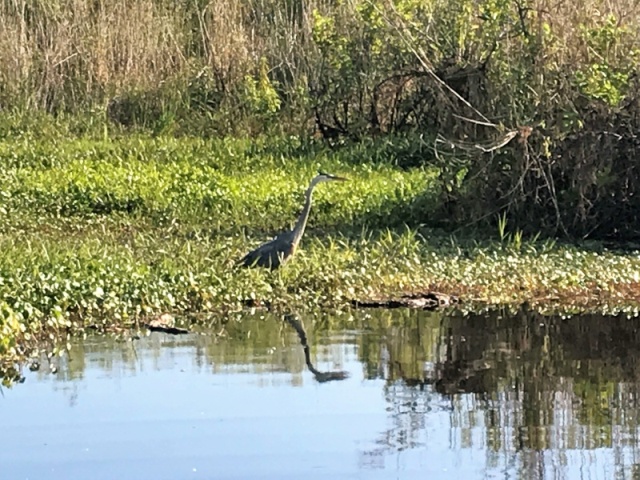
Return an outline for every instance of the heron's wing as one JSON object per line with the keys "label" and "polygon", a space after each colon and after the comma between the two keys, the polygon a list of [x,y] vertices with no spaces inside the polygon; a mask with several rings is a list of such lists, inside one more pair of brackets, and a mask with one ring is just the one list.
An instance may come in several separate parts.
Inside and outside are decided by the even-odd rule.
{"label": "heron's wing", "polygon": [[238,262],[246,266],[250,266],[263,255],[273,249],[275,244],[277,243],[278,237],[277,237],[272,240],[265,243],[253,250],[248,253]]}
{"label": "heron's wing", "polygon": [[266,267],[274,269],[280,266],[280,264],[290,256],[293,250],[292,236],[291,232],[284,232],[272,240],[260,246],[243,257],[238,263],[245,267],[258,266]]}

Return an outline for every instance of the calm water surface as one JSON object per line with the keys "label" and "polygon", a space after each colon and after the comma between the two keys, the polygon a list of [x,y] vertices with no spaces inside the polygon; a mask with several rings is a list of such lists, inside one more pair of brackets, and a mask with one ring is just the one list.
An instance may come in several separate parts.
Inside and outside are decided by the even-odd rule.
{"label": "calm water surface", "polygon": [[69,354],[56,361],[57,373],[51,373],[46,361],[39,372],[24,371],[25,382],[4,390],[0,402],[0,479],[86,479],[367,478],[482,479],[486,478],[603,479],[639,478],[638,417],[640,402],[640,337],[637,319],[590,316],[565,319],[529,313],[469,315],[398,311],[361,312],[352,317],[250,317],[197,334],[174,336],[156,333],[132,342],[94,336],[72,343]]}

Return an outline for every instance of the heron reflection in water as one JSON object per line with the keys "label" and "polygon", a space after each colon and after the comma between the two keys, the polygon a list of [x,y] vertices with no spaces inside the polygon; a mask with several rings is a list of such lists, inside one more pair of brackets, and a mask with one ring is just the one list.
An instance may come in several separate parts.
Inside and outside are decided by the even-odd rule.
{"label": "heron reflection in water", "polygon": [[307,341],[306,333],[299,319],[295,315],[287,313],[283,318],[285,322],[292,326],[297,333],[304,351],[305,358],[305,362],[309,370],[314,376],[317,381],[321,383],[337,380],[343,380],[348,378],[348,372],[342,371],[334,371],[322,372],[317,370],[312,363],[310,357],[310,350]]}
{"label": "heron reflection in water", "polygon": [[305,197],[306,197],[304,207],[293,229],[282,233],[272,240],[264,244],[250,252],[241,259],[238,264],[245,267],[255,267],[253,266],[265,267],[274,270],[278,268],[286,262],[295,253],[304,232],[311,208],[313,190],[319,183],[330,181],[345,181],[345,178],[323,172],[319,172],[317,176],[313,178],[306,192]]}

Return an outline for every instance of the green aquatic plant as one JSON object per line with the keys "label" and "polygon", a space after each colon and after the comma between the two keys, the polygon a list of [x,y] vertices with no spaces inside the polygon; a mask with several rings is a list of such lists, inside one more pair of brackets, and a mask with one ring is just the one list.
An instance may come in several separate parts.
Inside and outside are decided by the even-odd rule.
{"label": "green aquatic plant", "polygon": [[[453,236],[416,221],[435,209],[438,192],[437,174],[431,169],[398,167],[392,158],[382,157],[370,165],[355,161],[362,147],[337,152],[302,145],[296,139],[218,140],[135,137],[108,140],[60,139],[51,142],[16,139],[0,141],[0,210],[0,308],[1,347],[7,352],[27,335],[38,336],[137,325],[146,318],[165,312],[193,315],[224,316],[247,306],[345,308],[351,301],[429,290],[458,294],[471,304],[518,304],[525,301],[543,308],[596,309],[604,311],[635,311],[640,299],[640,256],[634,250],[623,254],[594,244],[581,247],[507,232],[505,215],[497,242],[489,236]],[[341,172],[351,180],[317,192],[307,228],[304,249],[279,272],[233,268],[234,263],[254,245],[282,229],[281,218],[296,218],[303,184],[319,168]]]}

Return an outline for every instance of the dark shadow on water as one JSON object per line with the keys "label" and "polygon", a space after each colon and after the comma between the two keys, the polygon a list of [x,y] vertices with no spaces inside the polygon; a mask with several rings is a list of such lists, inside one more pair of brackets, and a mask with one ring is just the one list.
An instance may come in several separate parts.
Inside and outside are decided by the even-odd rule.
{"label": "dark shadow on water", "polygon": [[283,320],[295,330],[300,340],[304,353],[307,367],[317,381],[321,383],[337,380],[343,380],[348,378],[348,372],[342,371],[333,371],[321,372],[315,368],[311,361],[309,345],[308,345],[306,332],[300,320],[295,314],[288,313],[283,316]]}
{"label": "dark shadow on water", "polygon": [[640,333],[637,319],[620,316],[586,315],[567,318],[560,316],[547,316],[523,309],[511,315],[497,313],[489,314],[454,315],[443,320],[440,332],[434,372],[426,376],[425,380],[433,380],[438,392],[444,395],[458,393],[489,393],[498,389],[502,379],[510,379],[528,391],[546,391],[562,378],[571,378],[575,381],[638,382],[640,370]]}
{"label": "dark shadow on water", "polygon": [[368,453],[374,455],[423,445],[425,432],[430,431],[429,420],[435,412],[446,412],[454,429],[451,437],[470,448],[482,446],[487,449],[488,463],[518,465],[519,478],[583,478],[570,466],[585,460],[577,460],[580,451],[614,451],[620,457],[610,466],[620,478],[626,478],[635,467],[622,457],[635,454],[639,440],[640,405],[640,319],[621,316],[585,315],[569,318],[542,315],[524,308],[516,312],[498,311],[479,314],[407,315],[403,322],[393,322],[377,345],[364,346],[361,350],[370,378],[385,378],[385,395],[392,414],[390,428],[381,434],[378,449]]}

